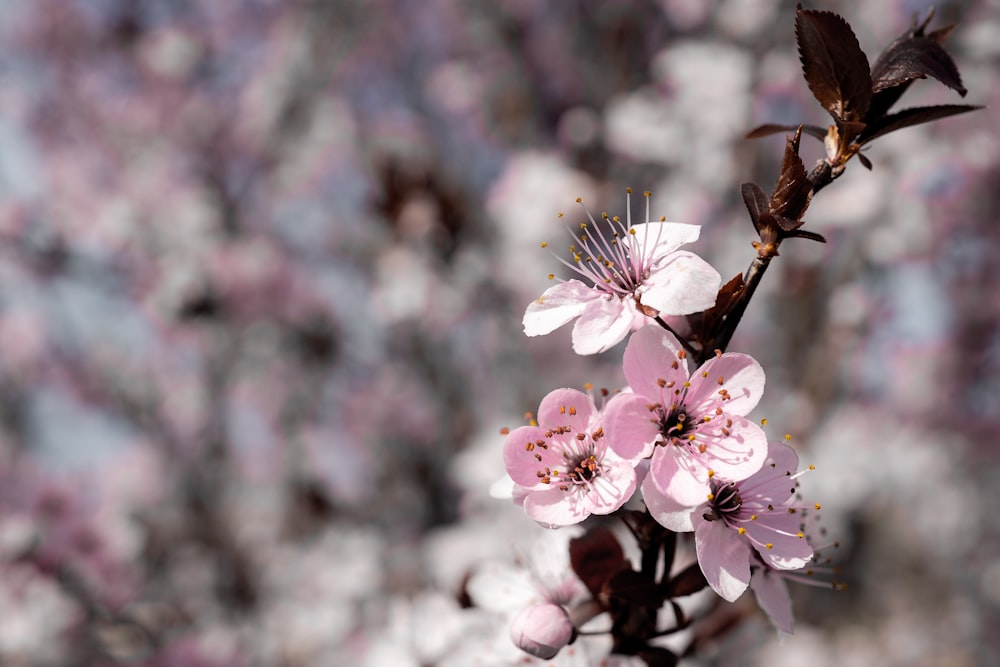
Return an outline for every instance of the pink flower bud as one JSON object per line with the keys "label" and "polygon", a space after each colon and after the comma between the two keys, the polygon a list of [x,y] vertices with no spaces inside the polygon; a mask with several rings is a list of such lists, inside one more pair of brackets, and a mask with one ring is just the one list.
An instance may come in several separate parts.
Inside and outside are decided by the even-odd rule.
{"label": "pink flower bud", "polygon": [[550,603],[546,603],[525,608],[516,615],[511,623],[510,634],[513,641],[520,649],[536,657],[543,659],[553,658],[574,636],[575,629],[566,612],[562,607]]}

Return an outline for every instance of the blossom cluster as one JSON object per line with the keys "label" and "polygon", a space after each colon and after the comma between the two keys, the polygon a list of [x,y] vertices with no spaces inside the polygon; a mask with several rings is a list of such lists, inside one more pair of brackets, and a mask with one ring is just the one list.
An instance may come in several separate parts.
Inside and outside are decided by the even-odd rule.
{"label": "blossom cluster", "polygon": [[[645,222],[636,225],[603,215],[603,226],[588,213],[589,222],[574,239],[572,268],[591,284],[574,279],[553,286],[528,307],[523,320],[526,334],[546,333],[575,318],[572,346],[580,354],[606,350],[630,334],[621,362],[627,386],[596,403],[593,394],[567,388],[556,389],[543,398],[534,421],[507,434],[503,451],[506,470],[514,484],[512,497],[533,520],[551,528],[578,524],[590,516],[619,512],[637,494],[654,520],[669,531],[694,533],[698,564],[709,586],[728,602],[738,599],[750,585],[752,571],[796,571],[808,565],[814,553],[803,530],[796,483],[797,455],[786,443],[769,442],[762,427],[747,417],[762,397],[766,377],[759,363],[747,354],[718,351],[694,369],[688,352],[663,318],[712,308],[721,280],[713,268],[696,255],[678,248],[699,238],[698,226],[649,220],[649,195]],[[781,630],[792,632],[787,591],[771,587],[761,604]],[[556,650],[571,640],[564,617],[547,602],[546,613],[557,619]],[[514,640],[528,652],[554,654],[552,641],[542,648],[517,629]],[[532,620],[542,615],[542,608],[531,607]],[[526,611],[514,621],[519,629],[525,620]]]}

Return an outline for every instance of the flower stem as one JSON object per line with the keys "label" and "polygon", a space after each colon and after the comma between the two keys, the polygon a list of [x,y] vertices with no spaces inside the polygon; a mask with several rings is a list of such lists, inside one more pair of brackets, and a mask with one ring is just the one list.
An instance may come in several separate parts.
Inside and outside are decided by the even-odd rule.
{"label": "flower stem", "polygon": [[[777,248],[782,240],[779,236],[775,241],[774,253],[766,256],[756,255],[744,276],[744,289],[734,306],[726,315],[721,330],[710,345],[699,353],[695,353],[685,341],[684,346],[693,354],[699,363],[704,363],[717,349],[725,352],[745,312],[747,307],[767,269],[773,256],[777,256]],[[820,160],[806,177],[811,185],[810,198],[834,181],[843,172],[835,173],[830,163],[825,160]],[[664,321],[657,319],[660,324],[675,334]],[[678,336],[678,340],[684,340]]]}

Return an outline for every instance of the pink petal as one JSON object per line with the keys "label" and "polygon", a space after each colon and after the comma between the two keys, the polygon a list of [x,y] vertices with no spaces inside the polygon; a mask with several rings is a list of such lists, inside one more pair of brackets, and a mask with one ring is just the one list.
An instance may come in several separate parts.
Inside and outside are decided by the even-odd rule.
{"label": "pink petal", "polygon": [[[765,374],[759,363],[748,355],[737,353],[727,353],[709,360],[693,373],[691,380],[692,385],[686,402],[690,409],[700,414],[707,413],[720,406],[729,415],[746,415],[756,406],[763,394],[765,382]],[[723,394],[727,394],[731,398],[723,399]]]}
{"label": "pink petal", "polygon": [[765,569],[756,569],[751,578],[750,587],[754,592],[758,604],[778,630],[789,634],[793,634],[793,615],[791,599],[785,582],[782,577]]}
{"label": "pink petal", "polygon": [[565,491],[555,487],[534,492],[526,497],[523,506],[528,516],[545,527],[556,527],[572,525],[581,522],[590,515],[590,507],[583,499],[584,493],[577,491]]}
{"label": "pink petal", "polygon": [[[805,537],[798,537],[799,523],[798,515],[789,515],[785,508],[776,508],[775,512],[781,512],[783,517],[762,516],[759,520],[744,523],[747,533],[761,557],[771,567],[782,570],[797,569],[804,567],[813,559],[813,550]],[[772,545],[771,549],[766,548],[767,543]],[[785,517],[792,520],[784,520]],[[782,531],[777,533],[775,529]]]}
{"label": "pink petal", "polygon": [[627,307],[621,298],[603,296],[589,302],[575,323],[572,334],[573,349],[577,354],[586,355],[603,352],[622,341],[631,330],[634,312]]}
{"label": "pink petal", "polygon": [[757,424],[741,416],[729,416],[728,436],[721,434],[715,420],[702,425],[695,431],[696,443],[706,445],[706,452],[700,456],[702,470],[695,469],[695,475],[707,482],[707,477],[701,477],[709,468],[724,479],[737,481],[746,479],[761,470],[767,457],[768,443],[766,435]]}
{"label": "pink petal", "polygon": [[[663,494],[669,497],[676,503],[683,506],[694,507],[705,502],[710,491],[707,476],[701,468],[692,469],[686,454],[675,445],[658,446],[654,449],[651,460],[649,476]],[[703,478],[696,477],[695,472],[701,474]]]}
{"label": "pink petal", "polygon": [[600,476],[594,480],[589,491],[583,494],[585,503],[593,514],[604,515],[614,512],[630,499],[636,489],[637,479],[634,468],[628,462],[620,462],[616,465],[603,465]]}
{"label": "pink petal", "polygon": [[647,457],[651,454],[655,441],[659,438],[660,430],[658,423],[653,420],[649,407],[649,399],[635,394],[618,394],[610,400],[604,410],[603,419],[605,436],[604,440],[609,448],[624,459],[635,460]]}
{"label": "pink petal", "polygon": [[779,442],[769,442],[769,454],[765,463],[760,470],[746,480],[745,486],[752,485],[756,496],[769,499],[773,505],[783,504],[795,493],[793,485],[788,483],[787,474],[793,474],[797,469],[797,455],[791,447]]}
{"label": "pink petal", "polygon": [[560,455],[551,448],[547,449],[539,447],[535,444],[539,440],[547,442],[544,429],[532,426],[522,426],[511,432],[505,439],[503,453],[505,467],[512,480],[518,485],[528,487],[533,487],[539,484],[540,479],[536,473],[548,466],[559,465],[561,461]]}
{"label": "pink petal", "polygon": [[712,307],[715,303],[722,280],[718,272],[709,264],[698,256],[688,252],[678,252],[673,254],[665,264],[651,274],[641,298],[643,304],[654,308],[664,315],[684,315],[703,311]]}
{"label": "pink petal", "polygon": [[[644,396],[652,402],[660,401],[663,390],[657,382],[661,379],[678,387],[688,380],[687,362],[676,357],[682,347],[672,334],[655,325],[651,325],[636,331],[631,337],[623,355],[623,370],[627,381],[636,394]],[[679,367],[673,370],[672,365],[676,361]]]}
{"label": "pink petal", "polygon": [[562,326],[581,314],[590,301],[600,297],[603,293],[577,280],[569,280],[546,289],[541,296],[530,304],[527,308],[522,321],[525,334],[529,336],[535,336],[547,334]]}
{"label": "pink petal", "polygon": [[711,588],[727,601],[732,602],[739,598],[750,583],[750,549],[744,540],[733,530],[720,521],[701,521],[695,531],[696,552],[700,566]]}
{"label": "pink petal", "polygon": [[[781,442],[769,442],[768,461],[768,466],[777,471],[783,473],[795,473],[798,466],[798,458],[797,454],[793,448]],[[773,463],[773,466],[769,465]]]}
{"label": "pink petal", "polygon": [[694,513],[703,509],[703,505],[694,508],[680,504],[662,492],[648,475],[641,486],[643,498],[649,512],[655,520],[665,527],[676,532],[688,532],[694,530]]}
{"label": "pink petal", "polygon": [[537,415],[537,420],[540,426],[545,429],[553,429],[561,426],[570,428],[572,434],[583,433],[587,432],[591,418],[596,409],[590,396],[580,391],[570,388],[554,389],[542,399]]}

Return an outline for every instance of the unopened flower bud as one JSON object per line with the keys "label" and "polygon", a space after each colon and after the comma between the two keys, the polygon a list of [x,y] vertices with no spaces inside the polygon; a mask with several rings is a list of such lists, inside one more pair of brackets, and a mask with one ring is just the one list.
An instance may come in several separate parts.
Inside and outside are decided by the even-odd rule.
{"label": "unopened flower bud", "polygon": [[520,611],[512,620],[510,634],[513,642],[522,650],[536,657],[543,659],[553,658],[574,637],[574,628],[566,611],[558,605],[546,603],[528,607]]}

